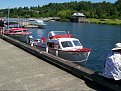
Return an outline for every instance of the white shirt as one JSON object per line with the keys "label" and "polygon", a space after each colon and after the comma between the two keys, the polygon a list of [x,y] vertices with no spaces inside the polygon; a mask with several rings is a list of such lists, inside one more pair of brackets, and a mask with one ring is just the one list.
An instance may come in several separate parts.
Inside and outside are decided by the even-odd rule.
{"label": "white shirt", "polygon": [[112,78],[116,80],[121,80],[121,54],[117,52],[113,52],[111,53],[107,56],[104,70],[103,75],[103,76],[108,78]]}

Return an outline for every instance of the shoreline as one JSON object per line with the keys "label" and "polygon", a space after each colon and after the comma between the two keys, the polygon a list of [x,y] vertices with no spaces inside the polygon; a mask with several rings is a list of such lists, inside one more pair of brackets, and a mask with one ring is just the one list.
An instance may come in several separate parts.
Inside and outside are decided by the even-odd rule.
{"label": "shoreline", "polygon": [[[94,24],[100,24],[113,25],[121,25],[121,20],[117,19],[100,19],[90,18],[86,18],[87,23]],[[68,19],[64,20],[60,20],[60,22],[72,22]]]}
{"label": "shoreline", "polygon": [[87,21],[88,19],[89,23],[99,24],[103,24],[114,25],[121,25],[121,20],[117,19],[94,19],[88,18]]}

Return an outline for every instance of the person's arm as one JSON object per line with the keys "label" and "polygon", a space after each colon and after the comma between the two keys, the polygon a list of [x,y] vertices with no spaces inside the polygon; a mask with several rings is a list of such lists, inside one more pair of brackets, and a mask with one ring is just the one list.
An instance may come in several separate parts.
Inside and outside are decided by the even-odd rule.
{"label": "person's arm", "polygon": [[103,76],[108,77],[112,77],[112,73],[111,73],[113,69],[114,66],[112,56],[113,55],[109,54],[106,59],[105,65],[103,73]]}

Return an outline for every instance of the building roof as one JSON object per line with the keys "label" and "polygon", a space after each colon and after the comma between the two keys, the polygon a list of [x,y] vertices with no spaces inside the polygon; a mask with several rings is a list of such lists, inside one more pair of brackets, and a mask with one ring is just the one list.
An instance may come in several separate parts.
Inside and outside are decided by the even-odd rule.
{"label": "building roof", "polygon": [[77,13],[79,12],[75,13],[71,16],[79,16],[83,17],[86,16],[82,13]]}

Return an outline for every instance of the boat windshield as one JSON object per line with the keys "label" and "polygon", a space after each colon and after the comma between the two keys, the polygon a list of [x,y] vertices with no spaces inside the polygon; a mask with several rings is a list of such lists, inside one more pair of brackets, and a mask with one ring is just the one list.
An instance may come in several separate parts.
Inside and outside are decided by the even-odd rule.
{"label": "boat windshield", "polygon": [[23,32],[21,30],[19,31],[14,31],[14,33]]}
{"label": "boat windshield", "polygon": [[73,47],[72,42],[70,41],[63,41],[65,42],[61,42],[63,48],[68,47]]}
{"label": "boat windshield", "polygon": [[49,38],[53,36],[65,35],[68,34],[64,31],[51,31],[48,35]]}
{"label": "boat windshield", "polygon": [[54,35],[63,35],[68,34],[64,31],[54,31]]}
{"label": "boat windshield", "polygon": [[18,31],[14,31],[14,33],[21,32],[27,32],[27,30],[16,30]]}
{"label": "boat windshield", "polygon": [[78,40],[74,40],[73,42],[75,46],[81,46],[81,44]]}
{"label": "boat windshield", "polygon": [[23,32],[27,32],[27,30],[22,30]]}

